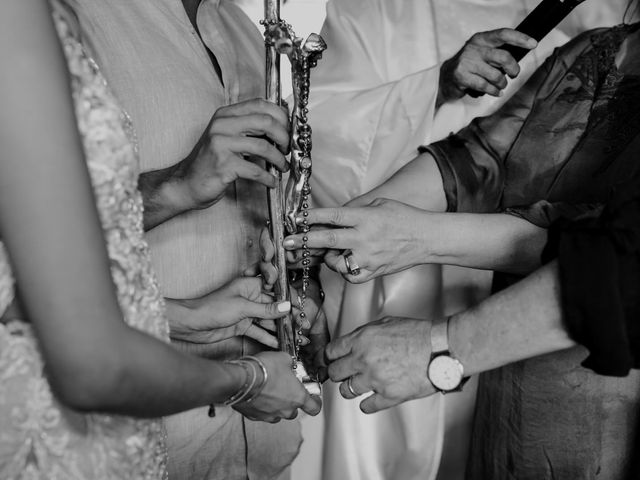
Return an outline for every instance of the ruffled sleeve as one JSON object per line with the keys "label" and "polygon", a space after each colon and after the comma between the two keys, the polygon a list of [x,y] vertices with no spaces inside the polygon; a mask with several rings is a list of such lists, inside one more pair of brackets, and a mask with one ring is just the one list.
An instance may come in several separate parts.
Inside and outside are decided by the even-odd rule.
{"label": "ruffled sleeve", "polygon": [[561,281],[563,313],[567,328],[573,339],[587,348],[591,354],[582,365],[600,374],[614,376],[625,376],[631,368],[640,368],[640,176],[616,190],[611,200],[601,209],[595,209],[575,219],[559,218],[549,229],[549,240],[542,258],[547,261],[557,256]]}

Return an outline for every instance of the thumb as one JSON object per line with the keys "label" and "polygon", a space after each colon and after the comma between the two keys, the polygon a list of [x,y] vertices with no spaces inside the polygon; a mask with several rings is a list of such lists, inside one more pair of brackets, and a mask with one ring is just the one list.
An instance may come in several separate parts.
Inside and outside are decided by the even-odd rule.
{"label": "thumb", "polygon": [[322,400],[320,396],[307,394],[305,401],[302,407],[301,407],[303,411],[312,416],[316,416],[321,410],[322,406]]}

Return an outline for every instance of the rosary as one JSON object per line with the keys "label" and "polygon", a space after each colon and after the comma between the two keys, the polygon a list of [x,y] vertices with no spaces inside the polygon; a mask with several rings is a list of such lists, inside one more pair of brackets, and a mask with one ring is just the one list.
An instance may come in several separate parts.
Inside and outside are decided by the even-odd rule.
{"label": "rosary", "polygon": [[[298,301],[300,321],[294,330],[291,315],[277,322],[277,332],[280,349],[291,355],[293,368],[297,376],[310,393],[319,393],[319,384],[309,376],[300,359],[300,350],[303,323],[307,316],[305,306],[310,280],[310,253],[307,234],[310,228],[307,220],[311,189],[309,183],[312,165],[311,156],[311,128],[308,123],[308,106],[310,83],[310,69],[315,67],[327,45],[319,35],[313,33],[305,40],[295,35],[290,25],[280,19],[280,0],[265,0],[265,18],[261,23],[265,28],[266,66],[266,99],[282,106],[280,74],[280,55],[287,55],[291,65],[294,104],[291,117],[291,150],[289,178],[285,190],[282,184],[282,174],[274,167],[270,167],[270,172],[278,179],[277,186],[269,191],[269,222],[272,240],[276,251],[275,260],[278,276],[275,287],[276,301],[288,301],[290,280],[287,270],[286,257],[283,242],[285,234],[303,233],[302,260],[302,288]],[[302,218],[300,228],[296,221],[298,217]]]}

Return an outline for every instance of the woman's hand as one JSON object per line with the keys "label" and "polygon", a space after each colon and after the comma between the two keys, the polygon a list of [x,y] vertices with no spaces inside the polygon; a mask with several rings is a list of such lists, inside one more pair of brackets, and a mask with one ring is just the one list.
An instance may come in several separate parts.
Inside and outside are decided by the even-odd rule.
{"label": "woman's hand", "polygon": [[[349,207],[310,209],[307,219],[309,224],[320,224],[331,227],[320,230],[314,230],[307,233],[309,247],[330,249],[325,258],[326,264],[332,269],[342,274],[344,278],[353,283],[362,283],[374,278],[403,270],[427,262],[428,257],[426,236],[430,233],[425,221],[430,213],[396,201],[385,199],[376,199],[366,207],[354,208]],[[301,249],[303,241],[301,233],[285,238],[284,247],[289,250]],[[351,257],[360,269],[358,275],[350,274],[345,257],[345,251],[350,251]]]}
{"label": "woman's hand", "polygon": [[262,291],[262,280],[258,278],[238,278],[219,289],[197,299],[181,300],[167,299],[167,311],[172,339],[191,344],[210,344],[236,336],[247,336],[269,347],[277,348],[278,344],[277,340],[270,331],[276,330],[271,320],[283,317],[291,311],[291,302],[274,303],[271,297]]}
{"label": "woman's hand", "polygon": [[320,412],[322,404],[320,397],[309,395],[302,384],[294,375],[290,356],[282,352],[263,352],[254,356],[263,362],[268,374],[267,382],[259,395],[251,401],[237,404],[233,408],[249,419],[265,421],[271,423],[276,423],[283,418],[290,419],[297,417],[299,408],[313,417]]}
{"label": "woman's hand", "polygon": [[430,337],[431,322],[423,320],[390,317],[367,324],[352,332],[329,343],[324,354],[329,362],[329,377],[335,382],[342,382],[339,389],[342,396],[348,400],[372,392],[359,404],[363,413],[373,413],[413,399],[425,397],[437,392],[428,379],[426,371],[431,356]]}

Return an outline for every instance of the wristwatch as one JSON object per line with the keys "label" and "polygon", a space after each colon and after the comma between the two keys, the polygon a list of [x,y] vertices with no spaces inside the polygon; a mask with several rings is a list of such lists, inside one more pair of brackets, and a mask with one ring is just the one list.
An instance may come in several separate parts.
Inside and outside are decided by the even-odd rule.
{"label": "wristwatch", "polygon": [[445,320],[434,324],[431,329],[431,342],[432,352],[429,364],[427,370],[427,375],[429,380],[438,391],[444,394],[452,392],[461,391],[468,378],[464,376],[464,368],[461,362],[453,356],[449,350],[448,337],[448,329],[449,317]]}

